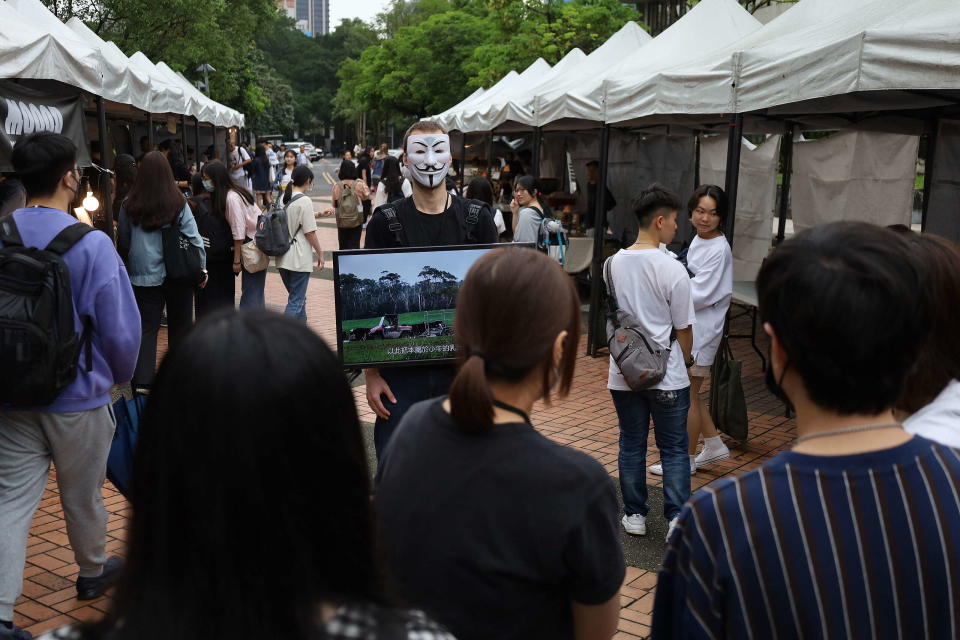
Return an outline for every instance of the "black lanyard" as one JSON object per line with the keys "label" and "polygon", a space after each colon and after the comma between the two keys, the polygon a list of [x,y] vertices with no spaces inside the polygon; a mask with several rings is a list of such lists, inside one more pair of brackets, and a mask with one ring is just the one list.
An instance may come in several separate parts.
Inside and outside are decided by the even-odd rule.
{"label": "black lanyard", "polygon": [[497,400],[493,400],[493,405],[502,409],[509,412],[516,414],[522,417],[524,422],[532,426],[531,421],[527,413],[517,408],[505,403],[501,402]]}

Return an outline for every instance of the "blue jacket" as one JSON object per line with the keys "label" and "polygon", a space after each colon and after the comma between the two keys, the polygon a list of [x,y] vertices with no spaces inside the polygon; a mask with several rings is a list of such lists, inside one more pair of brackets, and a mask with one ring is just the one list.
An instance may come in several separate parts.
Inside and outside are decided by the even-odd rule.
{"label": "blue jacket", "polygon": [[[149,287],[162,285],[166,276],[163,254],[162,236],[159,229],[151,231],[144,231],[139,226],[132,224],[122,205],[119,214],[118,244],[126,258],[131,283],[135,286]],[[176,220],[183,234],[189,239],[190,243],[200,248],[201,265],[206,269],[206,260],[203,242],[198,230],[196,221],[189,206],[185,201],[183,209]]]}
{"label": "blue jacket", "polygon": [[[78,333],[82,332],[85,319],[92,327],[92,372],[79,366],[77,377],[51,405],[26,409],[54,413],[62,413],[92,410],[111,402],[110,390],[113,385],[130,381],[137,361],[141,334],[140,315],[124,265],[108,237],[99,230],[86,235],[63,255],[69,273],[75,313],[75,326]],[[42,207],[17,209],[13,214],[25,246],[44,248],[63,229],[78,221],[63,211]],[[16,407],[20,412],[26,408]]]}

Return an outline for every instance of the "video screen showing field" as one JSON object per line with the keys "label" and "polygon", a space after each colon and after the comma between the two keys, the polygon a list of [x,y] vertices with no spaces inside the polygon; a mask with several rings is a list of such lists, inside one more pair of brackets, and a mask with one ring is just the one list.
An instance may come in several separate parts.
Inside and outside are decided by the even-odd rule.
{"label": "video screen showing field", "polygon": [[354,365],[455,358],[455,348],[453,340],[456,297],[466,273],[476,260],[490,249],[466,249],[458,250],[339,255],[339,312],[343,364]]}

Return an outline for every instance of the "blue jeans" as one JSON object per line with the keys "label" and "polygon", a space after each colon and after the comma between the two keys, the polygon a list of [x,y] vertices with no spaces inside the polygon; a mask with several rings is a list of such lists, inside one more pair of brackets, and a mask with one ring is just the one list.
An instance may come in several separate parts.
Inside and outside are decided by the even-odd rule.
{"label": "blue jeans", "polygon": [[261,309],[265,308],[265,301],[264,292],[267,269],[252,274],[242,267],[242,288],[241,299],[239,305],[239,309]]}
{"label": "blue jeans", "polygon": [[282,281],[288,293],[288,302],[285,309],[284,314],[291,317],[299,319],[306,323],[307,318],[305,310],[306,296],[310,273],[293,271],[281,268],[279,271]]}
{"label": "blue jeans", "polygon": [[668,521],[677,516],[690,494],[690,465],[688,453],[687,416],[690,405],[690,387],[673,391],[658,390],[626,391],[610,390],[618,416],[620,429],[618,466],[625,513],[647,515],[646,454],[650,418],[653,418],[656,444],[660,451],[663,470],[664,516]]}

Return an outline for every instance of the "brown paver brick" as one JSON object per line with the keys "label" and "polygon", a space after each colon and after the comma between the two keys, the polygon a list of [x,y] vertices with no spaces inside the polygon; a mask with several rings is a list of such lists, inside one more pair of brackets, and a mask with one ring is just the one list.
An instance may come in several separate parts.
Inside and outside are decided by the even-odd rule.
{"label": "brown paver brick", "polygon": [[[55,627],[77,621],[94,620],[109,608],[109,598],[81,603],[75,600],[74,582],[77,572],[66,536],[55,470],[51,470],[50,479],[31,527],[23,596],[16,605],[15,622],[37,635]],[[613,477],[617,479],[618,429],[617,417],[606,387],[607,359],[587,357],[583,338],[577,364],[577,373],[570,396],[547,405],[538,402],[531,419],[540,431],[554,440],[580,449],[595,457]],[[694,491],[724,476],[755,468],[790,445],[795,437],[795,421],[784,417],[783,406],[766,391],[759,361],[747,340],[733,340],[734,356],[743,362],[743,385],[748,404],[751,437],[745,444],[727,440],[733,457],[701,471],[691,478]],[[629,566],[621,593],[623,611],[616,640],[638,640],[648,635],[656,582],[656,572]],[[332,281],[321,278],[310,279],[306,307],[309,324],[333,349],[336,343]],[[125,499],[107,482],[102,493],[109,513],[107,552],[123,555],[129,507]],[[267,274],[266,306],[282,312],[287,296],[277,273]],[[364,386],[353,388],[361,421],[371,423],[376,418],[366,405]],[[336,228],[330,225],[321,225],[317,232],[324,250],[336,249]],[[648,465],[660,460],[651,432],[648,448]],[[734,333],[749,333],[749,326],[744,317],[734,321]],[[163,328],[157,342],[161,357],[166,349],[166,336]],[[649,486],[662,486],[661,478],[648,474]],[[761,331],[756,338],[761,351],[767,347]],[[701,396],[707,398],[707,383]]]}

